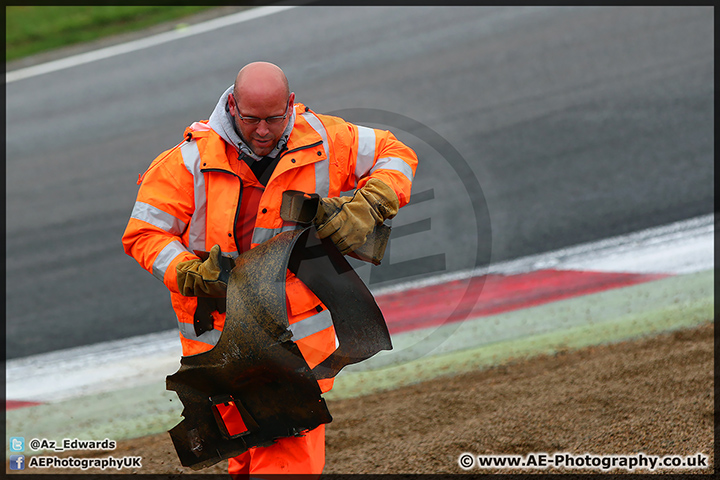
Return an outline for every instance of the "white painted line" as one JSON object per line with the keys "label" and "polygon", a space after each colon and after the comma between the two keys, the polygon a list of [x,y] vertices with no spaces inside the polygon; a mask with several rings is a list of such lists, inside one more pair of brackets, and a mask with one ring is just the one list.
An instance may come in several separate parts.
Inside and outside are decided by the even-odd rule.
{"label": "white painted line", "polygon": [[375,296],[466,279],[487,274],[498,274],[511,275],[546,269],[590,270],[641,273],[659,273],[678,274],[691,273],[714,268],[714,214],[706,215],[628,234],[494,264],[487,268],[469,269],[402,283],[372,291]]}
{"label": "white painted line", "polygon": [[259,7],[218,18],[179,29],[147,37],[137,40],[92,51],[41,64],[12,71],[6,73],[6,84],[16,81],[81,65],[154,46],[236,24],[256,19],[294,8],[294,6],[269,6]]}
{"label": "white painted line", "polygon": [[627,249],[610,253],[606,252],[591,254],[586,257],[561,263],[561,268],[569,270],[639,273],[663,273],[684,274],[709,269],[714,261],[714,235],[712,230],[706,234],[691,238],[684,238],[672,243],[659,243],[652,248],[636,249]]}
{"label": "white painted line", "polygon": [[[6,363],[6,398],[10,400],[53,402],[79,396],[158,382],[177,371],[181,350],[178,331],[163,332],[107,342],[11,360]],[[531,256],[491,266],[489,270],[470,270],[432,277],[421,281],[411,282],[372,292],[376,296],[491,273],[518,274],[547,268],[670,273],[692,273],[714,268],[714,214],[622,236]]]}
{"label": "white painted line", "polygon": [[12,400],[26,400],[40,402],[53,402],[84,395],[127,388],[163,380],[168,375],[176,372],[180,365],[179,361],[182,353],[179,336],[177,330],[150,334],[57,351],[6,361],[6,398]]}

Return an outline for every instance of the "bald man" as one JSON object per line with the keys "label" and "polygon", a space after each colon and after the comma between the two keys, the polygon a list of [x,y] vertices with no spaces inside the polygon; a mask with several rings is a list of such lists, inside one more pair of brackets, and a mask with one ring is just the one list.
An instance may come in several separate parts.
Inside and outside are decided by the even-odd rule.
{"label": "bald man", "polygon": [[[356,125],[335,117],[316,113],[302,104],[296,104],[284,72],[276,65],[266,62],[254,62],[240,69],[233,85],[223,93],[209,119],[193,123],[184,131],[184,141],[159,155],[140,178],[137,199],[122,239],[125,252],[167,286],[177,318],[184,357],[211,350],[218,341],[225,321],[225,300],[229,271],[220,257],[234,258],[280,233],[303,227],[279,216],[283,191],[292,190],[319,194],[322,204],[314,221],[320,238],[330,238],[342,254],[351,254],[364,244],[377,225],[395,216],[400,208],[408,203],[417,164],[416,154],[389,132]],[[229,459],[229,473],[235,476],[287,473],[300,474],[320,474],[325,464],[325,431],[323,425],[302,435],[283,438],[268,447],[252,448],[238,457]],[[314,368],[336,349],[335,331],[326,307],[298,278],[288,271],[286,290],[289,326],[295,334],[293,338],[309,367]],[[333,378],[317,381],[322,392],[332,389]],[[203,262],[194,251],[210,251]],[[341,192],[355,191],[352,196],[341,196]]]}

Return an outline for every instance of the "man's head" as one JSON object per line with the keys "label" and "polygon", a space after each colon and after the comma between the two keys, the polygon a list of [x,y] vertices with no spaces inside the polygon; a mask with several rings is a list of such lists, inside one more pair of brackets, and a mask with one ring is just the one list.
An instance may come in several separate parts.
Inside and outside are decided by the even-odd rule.
{"label": "man's head", "polygon": [[229,110],[234,119],[235,124],[243,139],[256,155],[263,156],[269,154],[274,148],[281,137],[290,119],[294,102],[294,93],[290,92],[286,76],[280,68],[273,64],[265,62],[255,62],[247,65],[241,69],[236,78],[232,95],[228,99]]}

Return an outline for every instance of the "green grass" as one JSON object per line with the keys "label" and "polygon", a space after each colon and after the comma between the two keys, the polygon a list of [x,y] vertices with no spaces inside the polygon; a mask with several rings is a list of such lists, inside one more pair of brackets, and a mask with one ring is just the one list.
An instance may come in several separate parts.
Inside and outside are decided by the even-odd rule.
{"label": "green grass", "polygon": [[214,7],[202,6],[8,6],[6,10],[6,62],[39,53],[75,44],[94,40],[111,35],[129,32],[149,27],[166,21],[179,20],[184,17]]}

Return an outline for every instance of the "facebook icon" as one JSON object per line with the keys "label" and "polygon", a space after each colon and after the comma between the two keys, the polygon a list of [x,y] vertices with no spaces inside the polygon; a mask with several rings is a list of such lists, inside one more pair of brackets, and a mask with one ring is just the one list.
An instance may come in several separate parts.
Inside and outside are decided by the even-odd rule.
{"label": "facebook icon", "polygon": [[24,455],[10,455],[10,465],[9,465],[11,470],[24,470],[25,466],[25,462]]}

